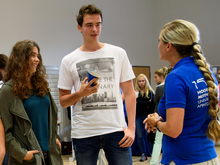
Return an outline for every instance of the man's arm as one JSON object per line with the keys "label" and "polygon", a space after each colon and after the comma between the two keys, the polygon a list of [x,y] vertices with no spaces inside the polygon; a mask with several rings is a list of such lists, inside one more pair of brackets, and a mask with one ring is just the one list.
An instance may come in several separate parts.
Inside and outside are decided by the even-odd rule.
{"label": "man's arm", "polygon": [[3,124],[1,118],[0,119],[0,164],[2,164],[5,156],[5,134]]}
{"label": "man's arm", "polygon": [[119,143],[120,147],[128,147],[132,145],[134,141],[135,135],[135,124],[136,106],[136,98],[133,86],[133,84],[132,80],[131,80],[124,82],[120,84],[122,90],[124,94],[126,108],[128,120],[128,128],[123,128],[125,133],[125,135],[121,141]]}
{"label": "man's arm", "polygon": [[83,97],[88,96],[92,94],[97,92],[98,90],[98,86],[99,88],[100,83],[99,83],[96,85],[92,87],[91,88],[91,84],[97,79],[95,78],[92,80],[87,84],[86,83],[87,79],[88,80],[87,76],[82,82],[82,84],[79,90],[74,93],[71,94],[71,90],[69,90],[59,89],[59,98],[61,106],[65,108],[71,106],[75,104]]}

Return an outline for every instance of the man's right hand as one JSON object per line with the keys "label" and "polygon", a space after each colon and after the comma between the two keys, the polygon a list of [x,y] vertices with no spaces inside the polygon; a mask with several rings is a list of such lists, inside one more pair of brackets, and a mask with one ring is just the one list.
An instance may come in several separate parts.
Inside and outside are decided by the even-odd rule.
{"label": "man's right hand", "polygon": [[32,151],[28,151],[24,158],[24,160],[27,160],[28,161],[32,159],[34,154],[36,154],[40,152],[37,150],[30,150]]}
{"label": "man's right hand", "polygon": [[91,87],[92,83],[96,81],[96,78],[92,79],[89,83],[86,83],[88,79],[87,76],[82,82],[81,88],[79,89],[79,93],[80,92],[82,97],[88,96],[94,93],[97,93],[100,83],[100,82],[96,85],[92,87],[92,85]]}
{"label": "man's right hand", "polygon": [[71,94],[71,90],[69,90],[59,89],[59,98],[61,106],[65,108],[69,106],[71,106],[75,104],[83,97],[88,96],[92,94],[97,92],[99,87],[100,83],[92,87],[91,85],[95,80],[96,82],[96,78],[92,79],[89,83],[86,83],[88,79],[87,76],[82,82],[81,86],[79,90]]}

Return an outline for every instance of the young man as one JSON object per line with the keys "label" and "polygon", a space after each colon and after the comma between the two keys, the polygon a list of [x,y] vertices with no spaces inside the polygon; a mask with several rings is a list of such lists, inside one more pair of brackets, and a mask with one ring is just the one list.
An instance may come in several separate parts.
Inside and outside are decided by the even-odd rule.
{"label": "young man", "polygon": [[[133,88],[132,79],[135,77],[126,53],[123,49],[109,44],[99,42],[99,37],[101,32],[102,20],[102,12],[94,5],[89,5],[85,6],[82,6],[77,17],[78,29],[82,34],[83,38],[83,45],[63,58],[60,68],[60,75],[58,85],[60,102],[63,107],[66,107],[74,105],[74,109],[72,113],[72,129],[71,134],[76,155],[77,164],[82,165],[96,165],[98,154],[100,149],[103,148],[109,164],[116,165],[124,164],[128,165],[132,164],[131,148],[135,135],[135,114],[136,102],[135,93]],[[87,69],[91,69],[100,75],[98,84],[94,86],[90,86],[96,81],[96,77],[87,83]],[[124,118],[123,105],[120,90],[120,86],[123,91],[125,99],[128,118],[128,128]],[[74,87],[74,93],[71,93],[72,87]]]}

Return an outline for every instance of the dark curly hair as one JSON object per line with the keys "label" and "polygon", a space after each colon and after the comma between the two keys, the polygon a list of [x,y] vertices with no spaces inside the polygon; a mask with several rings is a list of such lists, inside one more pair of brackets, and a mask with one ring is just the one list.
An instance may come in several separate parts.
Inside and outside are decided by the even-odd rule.
{"label": "dark curly hair", "polygon": [[99,14],[101,18],[102,23],[103,22],[102,11],[99,9],[93,4],[89,4],[89,5],[82,6],[79,11],[78,15],[76,19],[77,19],[78,25],[82,26],[83,22],[83,18],[85,14],[91,14],[89,15],[95,14]]}
{"label": "dark curly hair", "polygon": [[[8,57],[4,54],[0,54],[0,69],[1,69],[5,70],[6,64],[8,60]],[[0,74],[0,80],[2,80],[3,76],[2,78],[2,74]]]}
{"label": "dark curly hair", "polygon": [[[14,46],[9,57],[6,67],[5,72],[4,82],[8,82],[11,78],[14,82],[14,84],[12,90],[13,94],[18,97],[22,99],[27,98],[31,94],[27,82],[27,78],[25,73],[28,72],[28,75],[30,75],[29,70],[29,59],[32,53],[34,47],[37,47],[39,54],[39,63],[37,67],[36,71],[33,76],[32,74],[31,80],[31,84],[32,84],[34,88],[34,92],[38,95],[43,97],[46,93],[50,91],[49,85],[46,79],[49,76],[46,74],[46,70],[43,64],[41,55],[40,54],[40,49],[38,45],[35,41],[29,40],[24,40],[22,41],[18,41]],[[24,64],[26,63],[27,65]]]}

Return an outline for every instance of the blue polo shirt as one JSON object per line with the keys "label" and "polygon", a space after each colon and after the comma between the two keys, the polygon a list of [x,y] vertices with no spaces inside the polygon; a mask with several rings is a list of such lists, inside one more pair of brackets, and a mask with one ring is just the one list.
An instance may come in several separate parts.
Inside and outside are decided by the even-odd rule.
{"label": "blue polo shirt", "polygon": [[208,94],[208,90],[206,82],[203,75],[195,63],[193,57],[185,57],[176,64],[171,72],[166,78],[165,83],[165,90],[164,95],[159,104],[158,110],[165,122],[166,120],[166,109],[171,108],[185,108],[185,113],[182,133],[176,138],[170,137],[164,134],[162,142],[162,146],[163,152],[162,159],[161,163],[167,165],[172,160],[178,165],[192,164],[207,161],[217,157],[215,149],[215,145],[213,141],[207,138],[206,133],[207,128],[210,121],[211,121],[211,117],[208,112],[209,99]]}

